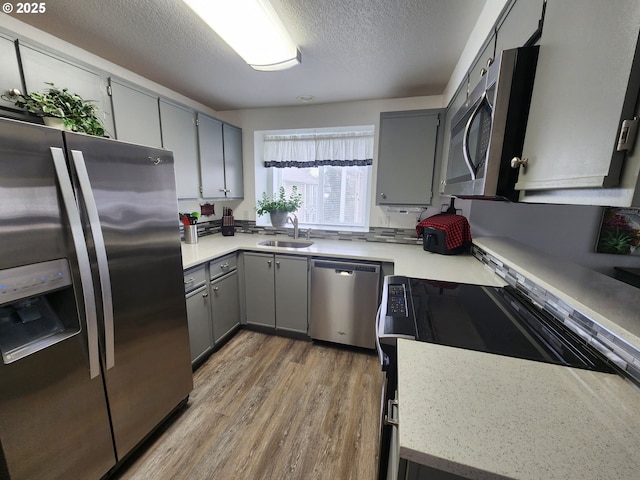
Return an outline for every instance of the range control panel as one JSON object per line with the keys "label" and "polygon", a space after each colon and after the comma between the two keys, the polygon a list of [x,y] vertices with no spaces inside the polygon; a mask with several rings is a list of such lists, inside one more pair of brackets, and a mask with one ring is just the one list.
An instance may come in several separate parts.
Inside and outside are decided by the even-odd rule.
{"label": "range control panel", "polygon": [[406,295],[406,288],[404,284],[389,284],[387,291],[387,311],[385,315],[397,317],[407,317],[408,315]]}

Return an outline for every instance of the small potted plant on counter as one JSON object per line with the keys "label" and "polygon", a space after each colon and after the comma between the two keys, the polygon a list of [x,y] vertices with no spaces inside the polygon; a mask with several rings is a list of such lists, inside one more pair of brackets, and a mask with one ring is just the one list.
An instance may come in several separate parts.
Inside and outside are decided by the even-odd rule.
{"label": "small potted plant on counter", "polygon": [[26,94],[19,94],[11,96],[2,95],[2,99],[12,101],[17,107],[37,116],[42,117],[45,125],[101,137],[106,135],[104,126],[97,116],[98,107],[93,101],[82,99],[79,95],[69,92],[67,88],[57,88],[53,83],[45,82],[51,87],[43,92],[33,92]]}
{"label": "small potted plant on counter", "polygon": [[280,187],[278,195],[271,198],[267,196],[266,192],[263,192],[262,199],[257,202],[256,211],[258,215],[270,214],[271,222],[272,225],[279,228],[284,227],[287,221],[288,213],[294,212],[302,205],[302,195],[297,192],[297,187],[293,186],[291,194],[287,199],[284,187]]}

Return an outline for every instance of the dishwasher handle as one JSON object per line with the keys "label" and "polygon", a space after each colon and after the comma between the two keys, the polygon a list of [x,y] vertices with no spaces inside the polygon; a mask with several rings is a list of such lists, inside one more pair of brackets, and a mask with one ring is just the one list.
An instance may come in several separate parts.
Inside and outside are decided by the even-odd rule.
{"label": "dishwasher handle", "polygon": [[348,275],[352,275],[355,273],[366,273],[379,274],[380,270],[380,264],[364,263],[356,263],[333,261],[312,260],[312,268],[332,269],[337,274]]}
{"label": "dishwasher handle", "polygon": [[350,276],[353,275],[354,271],[353,270],[339,269],[334,269],[335,273],[339,275],[346,275]]}

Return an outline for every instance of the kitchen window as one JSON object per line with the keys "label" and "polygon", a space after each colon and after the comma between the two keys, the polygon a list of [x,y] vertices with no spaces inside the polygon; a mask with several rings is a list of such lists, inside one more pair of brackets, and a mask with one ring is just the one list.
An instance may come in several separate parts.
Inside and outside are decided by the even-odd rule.
{"label": "kitchen window", "polygon": [[[270,132],[264,136],[263,165],[267,171],[267,194],[278,191],[281,186],[290,194],[294,186],[302,196],[302,207],[296,212],[300,225],[331,230],[368,230],[374,130],[372,125],[366,127],[351,127],[350,131],[339,130],[315,129],[311,132],[296,130],[294,134],[290,131]],[[259,219],[257,223],[266,225],[270,223],[267,218]]]}

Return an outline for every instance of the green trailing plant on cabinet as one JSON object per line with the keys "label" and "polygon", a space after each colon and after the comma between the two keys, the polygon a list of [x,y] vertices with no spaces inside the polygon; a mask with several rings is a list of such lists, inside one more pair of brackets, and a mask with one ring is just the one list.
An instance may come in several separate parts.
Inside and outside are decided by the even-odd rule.
{"label": "green trailing plant on cabinet", "polygon": [[98,117],[98,108],[93,100],[85,100],[77,94],[69,92],[67,88],[58,88],[52,83],[46,82],[50,87],[44,92],[34,92],[12,96],[2,95],[3,100],[12,101],[17,107],[37,116],[44,118],[48,117],[61,119],[66,129],[72,131],[97,136],[105,136],[105,130],[104,126]]}

